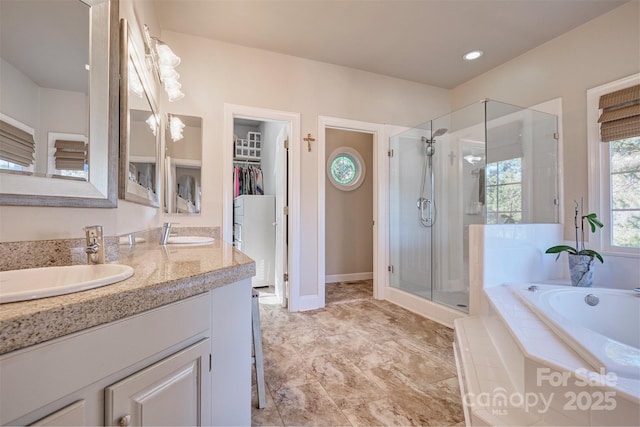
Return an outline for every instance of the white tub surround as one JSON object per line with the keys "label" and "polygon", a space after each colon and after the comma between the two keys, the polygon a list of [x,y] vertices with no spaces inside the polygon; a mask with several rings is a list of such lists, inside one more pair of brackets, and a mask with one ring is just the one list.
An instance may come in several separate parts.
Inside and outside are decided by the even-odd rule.
{"label": "white tub surround", "polygon": [[511,282],[518,282],[522,283],[554,279],[558,280],[563,278],[562,274],[563,270],[560,262],[555,263],[555,256],[545,254],[545,250],[561,241],[562,226],[558,224],[508,224],[504,225],[469,225],[470,271],[470,315],[475,316],[483,313],[483,289]]}
{"label": "white tub surround", "polygon": [[538,315],[534,314],[517,294],[528,288],[531,284],[515,285],[515,290],[508,286],[495,286],[484,291],[487,307],[485,315],[456,320],[455,346],[467,425],[636,425],[640,416],[640,381],[605,370],[601,371],[590,363],[588,354],[576,351],[550,328]]}

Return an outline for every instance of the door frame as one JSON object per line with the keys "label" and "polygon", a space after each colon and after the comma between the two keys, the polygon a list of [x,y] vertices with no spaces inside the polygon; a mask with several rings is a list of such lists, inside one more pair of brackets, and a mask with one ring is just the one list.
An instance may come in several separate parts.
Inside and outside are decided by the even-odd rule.
{"label": "door frame", "polygon": [[233,152],[234,118],[242,118],[263,121],[276,121],[288,123],[289,129],[288,193],[289,207],[287,234],[288,234],[287,261],[289,281],[285,293],[289,298],[288,303],[289,311],[298,311],[300,295],[300,173],[300,114],[296,113],[225,103],[224,107],[223,156],[222,164],[223,180],[223,208],[223,239],[229,243],[233,242],[233,195],[232,191],[233,183]]}
{"label": "door frame", "polygon": [[373,279],[374,283],[373,296],[377,299],[384,299],[387,279],[387,211],[388,153],[388,142],[385,125],[326,116],[318,116],[318,155],[317,160],[318,178],[318,244],[317,263],[318,299],[321,303],[320,307],[325,306],[325,298],[326,262],[325,258],[326,240],[326,220],[325,216],[326,206],[325,182],[326,170],[326,129],[329,128],[371,134],[373,139],[373,222]]}

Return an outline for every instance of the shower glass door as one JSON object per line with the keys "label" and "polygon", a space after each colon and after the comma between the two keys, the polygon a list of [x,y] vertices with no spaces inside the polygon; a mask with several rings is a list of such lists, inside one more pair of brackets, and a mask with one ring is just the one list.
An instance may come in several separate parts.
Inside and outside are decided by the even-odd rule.
{"label": "shower glass door", "polygon": [[429,191],[431,183],[428,172],[423,182],[423,168],[425,167],[426,145],[421,138],[431,136],[430,122],[423,128],[419,127],[410,129],[390,139],[390,147],[393,154],[390,158],[390,212],[390,286],[397,288],[423,298],[432,299],[432,238],[433,240],[432,227],[426,227],[421,224],[421,213],[426,220],[429,208],[425,202],[420,211],[421,186]]}
{"label": "shower glass door", "polygon": [[391,147],[389,192],[390,286],[460,311],[468,312],[469,296],[469,227],[475,224],[497,224],[558,223],[558,175],[557,116],[485,99],[389,138]]}

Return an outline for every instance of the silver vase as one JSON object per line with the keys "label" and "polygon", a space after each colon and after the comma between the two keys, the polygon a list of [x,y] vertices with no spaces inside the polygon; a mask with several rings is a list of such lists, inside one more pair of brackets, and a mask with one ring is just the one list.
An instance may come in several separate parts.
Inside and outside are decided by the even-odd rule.
{"label": "silver vase", "polygon": [[589,255],[582,255],[568,254],[571,282],[573,286],[582,287],[591,287],[593,283],[594,257]]}

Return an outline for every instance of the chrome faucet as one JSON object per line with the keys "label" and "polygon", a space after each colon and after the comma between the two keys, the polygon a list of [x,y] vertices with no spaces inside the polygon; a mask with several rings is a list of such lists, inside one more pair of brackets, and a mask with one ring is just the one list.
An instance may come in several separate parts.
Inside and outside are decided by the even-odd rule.
{"label": "chrome faucet", "polygon": [[86,245],[85,252],[87,255],[87,260],[88,264],[105,264],[105,256],[103,236],[103,226],[95,225],[85,227],[84,230],[86,234]]}
{"label": "chrome faucet", "polygon": [[166,245],[168,240],[173,223],[169,222],[165,222],[163,225],[162,231],[160,239],[160,245]]}

